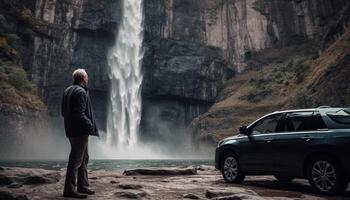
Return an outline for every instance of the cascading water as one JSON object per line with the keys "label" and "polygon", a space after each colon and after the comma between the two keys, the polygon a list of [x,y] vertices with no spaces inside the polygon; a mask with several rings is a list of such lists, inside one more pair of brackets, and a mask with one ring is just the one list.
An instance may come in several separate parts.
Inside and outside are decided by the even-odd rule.
{"label": "cascading water", "polygon": [[[170,158],[163,153],[164,147],[161,143],[153,142],[144,143],[138,140],[140,122],[141,120],[141,87],[143,78],[141,68],[141,62],[143,58],[143,51],[142,47],[143,39],[143,7],[142,0],[123,0],[123,15],[119,27],[115,43],[108,53],[108,59],[110,84],[110,94],[107,124],[107,132],[101,140],[91,139],[93,150],[92,158],[105,159],[155,159]],[[188,155],[187,150],[184,155]]]}
{"label": "cascading water", "polygon": [[108,58],[110,85],[110,94],[107,124],[107,132],[104,137],[100,140],[91,139],[93,144],[91,146],[94,148],[92,156],[99,159],[142,159],[163,158],[158,152],[148,145],[142,144],[138,139],[141,116],[141,87],[143,78],[141,68],[141,63],[143,56],[143,51],[142,47],[143,39],[143,4],[142,0],[123,0],[123,15],[116,36],[115,45],[108,51]]}
{"label": "cascading water", "polygon": [[137,143],[138,139],[139,128],[141,117],[141,88],[142,80],[141,63],[143,56],[142,44],[143,40],[143,13],[142,0],[123,0],[123,14],[122,19],[116,39],[114,47],[109,50],[108,62],[110,69],[109,75],[111,84],[110,89],[110,105],[107,123],[107,132],[106,141],[108,145],[122,147],[132,148]]}

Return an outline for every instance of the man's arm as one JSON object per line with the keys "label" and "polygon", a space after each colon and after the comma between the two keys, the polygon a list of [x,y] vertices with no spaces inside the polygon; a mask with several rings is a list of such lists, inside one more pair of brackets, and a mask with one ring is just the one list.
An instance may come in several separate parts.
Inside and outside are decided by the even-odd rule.
{"label": "man's arm", "polygon": [[72,102],[72,114],[73,118],[77,120],[79,124],[79,125],[83,126],[82,128],[89,132],[87,133],[89,134],[93,132],[94,127],[90,119],[86,116],[85,111],[86,111],[87,97],[86,93],[82,91],[78,91],[74,99],[74,102]]}

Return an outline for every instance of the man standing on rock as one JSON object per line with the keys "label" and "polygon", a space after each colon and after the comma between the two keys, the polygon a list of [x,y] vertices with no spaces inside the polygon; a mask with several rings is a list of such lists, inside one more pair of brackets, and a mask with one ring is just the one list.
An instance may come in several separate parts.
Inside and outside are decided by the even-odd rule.
{"label": "man standing on rock", "polygon": [[99,136],[95,121],[92,106],[88,92],[87,86],[88,82],[88,75],[84,69],[76,69],[73,73],[74,84],[68,87],[64,92],[62,103],[62,115],[64,118],[65,131],[71,146],[71,150],[68,163],[63,197],[83,198],[87,198],[87,195],[91,195],[95,192],[89,189],[87,166],[89,158],[88,151],[88,139],[89,135]]}

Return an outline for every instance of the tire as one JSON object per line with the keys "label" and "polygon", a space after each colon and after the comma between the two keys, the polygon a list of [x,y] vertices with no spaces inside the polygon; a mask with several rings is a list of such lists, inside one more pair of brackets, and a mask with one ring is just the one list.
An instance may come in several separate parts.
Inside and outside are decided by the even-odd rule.
{"label": "tire", "polygon": [[275,175],[275,177],[279,182],[284,183],[288,183],[292,182],[295,178],[293,177],[287,176]]}
{"label": "tire", "polygon": [[348,185],[348,180],[346,177],[344,172],[338,163],[333,159],[329,157],[325,156],[326,157],[319,157],[310,161],[307,170],[307,175],[310,183],[312,187],[317,193],[325,195],[332,195],[339,194],[343,193],[346,189]]}
{"label": "tire", "polygon": [[231,153],[230,154],[226,154],[221,161],[221,169],[222,175],[225,181],[229,183],[234,183],[239,184],[243,182],[245,178],[245,176],[242,171],[240,167],[239,162],[236,155],[235,155]]}

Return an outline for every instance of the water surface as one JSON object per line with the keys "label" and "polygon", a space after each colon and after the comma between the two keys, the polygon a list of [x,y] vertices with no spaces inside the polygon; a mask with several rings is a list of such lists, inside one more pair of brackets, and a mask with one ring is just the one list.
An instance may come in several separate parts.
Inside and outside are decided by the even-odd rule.
{"label": "water surface", "polygon": [[[93,170],[106,170],[117,171],[121,172],[127,169],[139,168],[150,167],[184,167],[188,166],[209,165],[214,165],[214,160],[166,160],[161,160],[90,160],[88,165],[88,169]],[[0,161],[0,166],[7,167],[16,167],[35,168],[39,168],[51,170],[58,170],[66,167],[68,161],[59,160],[61,161],[49,161],[32,160],[28,161]]]}

